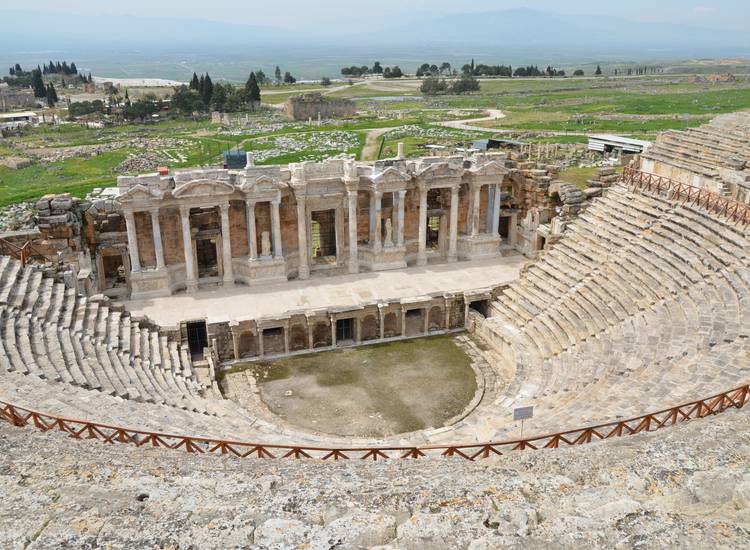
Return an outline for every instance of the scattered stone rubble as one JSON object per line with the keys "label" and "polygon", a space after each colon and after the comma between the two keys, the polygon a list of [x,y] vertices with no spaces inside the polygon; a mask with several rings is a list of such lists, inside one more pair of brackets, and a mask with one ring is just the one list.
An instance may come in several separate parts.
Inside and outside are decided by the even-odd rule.
{"label": "scattered stone rubble", "polygon": [[612,186],[619,180],[620,176],[614,167],[602,167],[597,172],[592,179],[588,180],[587,183],[589,187],[598,188],[607,188]]}
{"label": "scattered stone rubble", "polygon": [[186,140],[171,138],[136,138],[123,141],[121,140],[111,142],[69,147],[30,149],[28,152],[47,162],[59,162],[73,158],[90,158],[98,155],[127,147],[139,150],[154,151],[179,148],[189,144]]}
{"label": "scattered stone rubble", "polygon": [[329,132],[309,132],[296,134],[289,136],[271,136],[255,140],[249,143],[249,149],[253,149],[252,144],[259,144],[264,145],[271,144],[272,148],[254,151],[256,161],[261,162],[270,159],[293,153],[303,152],[307,153],[299,160],[321,160],[330,156],[332,152],[344,153],[358,146],[359,142],[356,132],[338,131]]}
{"label": "scattered stone rubble", "polygon": [[30,228],[34,226],[34,203],[27,202],[10,205],[0,209],[0,232],[13,231]]}

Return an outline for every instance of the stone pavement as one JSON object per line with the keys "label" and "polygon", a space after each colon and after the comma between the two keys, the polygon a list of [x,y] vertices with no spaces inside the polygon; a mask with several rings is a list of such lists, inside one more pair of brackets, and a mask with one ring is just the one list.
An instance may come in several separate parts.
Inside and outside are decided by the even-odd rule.
{"label": "stone pavement", "polygon": [[183,320],[206,318],[208,323],[257,319],[264,317],[282,316],[288,312],[321,308],[338,309],[354,308],[361,304],[441,293],[461,292],[508,284],[518,278],[520,268],[528,260],[520,255],[482,260],[416,267],[395,271],[372,272],[279,283],[255,287],[239,286],[232,289],[218,289],[202,290],[193,295],[184,294],[168,297],[125,301],[124,306],[135,316],[145,315],[163,327],[175,327]]}

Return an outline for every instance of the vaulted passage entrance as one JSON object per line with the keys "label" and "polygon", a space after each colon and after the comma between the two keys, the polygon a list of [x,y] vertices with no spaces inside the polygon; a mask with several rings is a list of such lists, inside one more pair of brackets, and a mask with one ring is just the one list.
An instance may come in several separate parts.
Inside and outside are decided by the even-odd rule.
{"label": "vaulted passage entrance", "polygon": [[186,328],[188,344],[192,359],[203,359],[204,348],[208,346],[207,330],[205,321],[186,322]]}

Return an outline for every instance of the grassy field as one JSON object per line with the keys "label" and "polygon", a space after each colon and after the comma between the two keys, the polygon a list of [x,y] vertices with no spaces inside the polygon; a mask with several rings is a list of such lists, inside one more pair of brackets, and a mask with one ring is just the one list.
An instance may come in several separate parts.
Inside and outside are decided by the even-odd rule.
{"label": "grassy field", "polygon": [[[408,127],[409,131],[384,136],[383,158],[395,156],[398,141],[405,142],[407,156],[429,154],[428,144],[445,145],[450,148],[466,145],[475,138],[491,136],[496,129],[509,129],[525,133],[523,140],[544,143],[585,143],[587,132],[612,132],[652,140],[658,131],[696,126],[721,113],[750,108],[750,79],[741,75],[735,82],[721,83],[692,82],[685,76],[660,75],[645,77],[619,78],[511,79],[482,80],[480,93],[462,96],[421,97],[418,81],[374,82],[336,88],[331,95],[355,99],[362,114],[351,121],[321,125],[284,122],[275,108],[251,114],[254,128],[228,131],[205,120],[167,120],[152,124],[135,123],[96,130],[73,124],[38,127],[24,135],[10,137],[0,144],[0,156],[36,156],[38,151],[61,147],[107,145],[113,149],[86,160],[83,156],[55,162],[40,162],[19,171],[0,167],[0,206],[24,200],[32,200],[50,192],[70,192],[81,197],[94,187],[115,185],[117,173],[115,169],[128,155],[145,152],[144,140],[180,140],[180,146],[155,147],[167,154],[169,167],[180,168],[220,164],[223,150],[238,148],[266,153],[259,164],[285,163],[345,153],[360,156],[369,130]],[[453,133],[435,126],[437,121],[475,118],[485,109],[501,109],[507,117],[476,124],[487,128],[487,133]],[[264,101],[278,103],[292,95],[321,87],[318,83],[264,87]],[[337,149],[318,137],[334,131],[347,134]],[[588,174],[571,172],[565,176],[576,182],[588,180]],[[277,138],[286,138],[294,147],[279,147]],[[396,97],[400,101],[377,101],[376,97]],[[543,135],[552,131],[570,135]]]}

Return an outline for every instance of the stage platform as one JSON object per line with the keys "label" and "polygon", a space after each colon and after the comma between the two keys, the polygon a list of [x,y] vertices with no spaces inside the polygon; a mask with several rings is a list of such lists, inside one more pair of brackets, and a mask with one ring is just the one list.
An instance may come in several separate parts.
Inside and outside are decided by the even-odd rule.
{"label": "stage platform", "polygon": [[261,286],[236,286],[232,288],[201,289],[193,294],[180,293],[169,297],[123,301],[125,306],[134,316],[146,316],[163,327],[176,327],[181,321],[205,318],[208,324],[266,318],[281,317],[289,312],[325,308],[345,309],[382,300],[394,300],[429,295],[441,292],[457,293],[495,287],[511,283],[519,277],[520,268],[528,259],[519,255],[410,268],[401,270],[374,272],[296,280]]}

